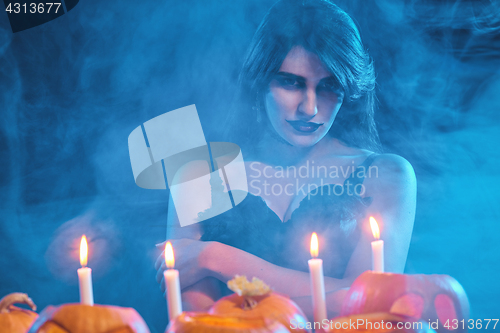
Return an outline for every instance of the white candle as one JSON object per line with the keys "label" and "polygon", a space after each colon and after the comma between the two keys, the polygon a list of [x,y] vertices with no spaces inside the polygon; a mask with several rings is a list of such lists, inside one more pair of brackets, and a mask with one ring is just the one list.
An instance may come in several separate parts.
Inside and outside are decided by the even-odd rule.
{"label": "white candle", "polygon": [[87,267],[83,267],[77,270],[79,279],[80,302],[82,304],[89,305],[93,305],[94,303],[93,297],[92,278],[91,274],[92,270]]}
{"label": "white candle", "polygon": [[164,275],[165,285],[167,297],[167,304],[168,308],[169,320],[172,320],[182,313],[182,309],[181,296],[181,292],[179,280],[179,274],[178,270],[173,269],[175,264],[175,260],[171,243],[167,242],[165,249],[165,259],[166,265],[168,269],[164,271]]}
{"label": "white candle", "polygon": [[313,307],[314,321],[322,323],[327,318],[326,305],[325,292],[323,270],[322,264],[322,260],[317,258],[318,254],[318,239],[316,233],[313,233],[311,240],[311,245],[310,250],[312,259],[308,260],[309,270],[310,270],[311,288]]}
{"label": "white candle", "polygon": [[80,248],[80,261],[82,268],[77,270],[78,274],[79,281],[80,303],[87,305],[93,305],[94,303],[93,297],[92,278],[92,271],[89,267],[85,267],[87,264],[88,251],[87,240],[84,234],[81,239]]}
{"label": "white candle", "polygon": [[377,240],[371,242],[372,250],[372,270],[376,272],[384,272],[384,254],[383,256],[384,248],[384,244],[383,240]]}
{"label": "white candle", "polygon": [[371,242],[372,250],[372,270],[376,272],[384,272],[384,241],[379,239],[380,237],[380,231],[378,225],[376,221],[373,217],[370,217],[370,224],[374,238],[377,240]]}

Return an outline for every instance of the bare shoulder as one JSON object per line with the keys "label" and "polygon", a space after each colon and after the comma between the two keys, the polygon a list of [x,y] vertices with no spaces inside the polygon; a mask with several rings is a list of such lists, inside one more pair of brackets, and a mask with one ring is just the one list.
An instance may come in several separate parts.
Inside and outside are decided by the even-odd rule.
{"label": "bare shoulder", "polygon": [[375,157],[370,167],[370,171],[367,175],[366,183],[367,187],[377,188],[381,190],[413,190],[416,186],[416,179],[414,170],[411,164],[404,158],[398,155],[392,154],[380,154]]}
{"label": "bare shoulder", "polygon": [[389,173],[395,176],[403,177],[407,177],[414,176],[414,171],[412,165],[404,158],[398,155],[394,154],[380,154],[375,157],[372,165],[376,166],[382,171],[386,171],[389,175]]}

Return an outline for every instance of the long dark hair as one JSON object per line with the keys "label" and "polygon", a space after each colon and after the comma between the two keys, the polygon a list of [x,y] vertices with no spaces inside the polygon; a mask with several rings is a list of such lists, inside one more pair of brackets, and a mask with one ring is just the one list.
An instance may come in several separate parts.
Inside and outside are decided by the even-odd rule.
{"label": "long dark hair", "polygon": [[[280,0],[271,7],[258,28],[254,36],[240,74],[238,99],[240,103],[231,117],[231,130],[241,140],[234,140],[242,145],[255,144],[255,139],[260,137],[263,130],[271,125],[264,126],[258,122],[259,116],[256,114],[260,108],[255,105],[263,104],[263,97],[274,74],[278,72],[284,59],[292,47],[299,45],[316,54],[338,82],[345,94],[344,102],[329,132],[333,136],[350,146],[380,151],[380,145],[374,119],[375,91],[375,75],[372,61],[363,46],[358,29],[350,16],[337,6],[326,0]],[[263,123],[267,123],[266,116]]]}

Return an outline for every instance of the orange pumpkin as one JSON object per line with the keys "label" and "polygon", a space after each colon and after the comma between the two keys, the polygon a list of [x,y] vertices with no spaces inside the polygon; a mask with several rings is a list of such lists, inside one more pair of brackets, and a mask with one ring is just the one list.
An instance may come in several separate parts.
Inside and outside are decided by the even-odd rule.
{"label": "orange pumpkin", "polygon": [[[236,276],[236,278],[228,282],[228,287],[237,293],[219,299],[210,309],[208,313],[242,318],[263,317],[272,321],[277,321],[291,330],[290,325],[298,328],[292,332],[310,332],[310,330],[305,328],[307,323],[306,317],[302,310],[290,299],[286,296],[270,291],[269,287],[258,279],[254,278],[252,282],[248,282],[245,276]],[[297,327],[304,327],[301,330]]]}
{"label": "orange pumpkin", "polygon": [[67,304],[56,307],[50,306],[44,309],[29,331],[28,333],[149,333],[149,329],[140,315],[133,308],[125,308],[113,306],[95,305],[92,306],[79,304]]}
{"label": "orange pumpkin", "polygon": [[394,315],[389,313],[381,312],[375,312],[377,313],[361,314],[335,318],[330,321],[328,329],[324,332],[333,333],[384,333],[392,332],[405,333],[434,333],[436,332],[428,327],[428,323],[420,321],[413,321],[407,317]]}
{"label": "orange pumpkin", "polygon": [[[394,314],[408,316],[415,320],[421,320],[433,323],[438,322],[436,330],[440,332],[447,332],[446,323],[451,327],[454,320],[467,322],[469,318],[469,305],[467,297],[463,288],[456,280],[447,275],[431,275],[417,274],[413,275],[375,272],[371,271],[365,271],[354,281],[344,299],[342,306],[341,315],[360,314],[378,312],[388,312]],[[458,325],[457,333],[465,331]]]}
{"label": "orange pumpkin", "polygon": [[184,312],[168,324],[166,333],[247,333],[289,333],[288,329],[280,323],[276,321],[271,321],[261,317],[250,318],[212,315],[207,313],[191,312]]}
{"label": "orange pumpkin", "polygon": [[27,304],[32,310],[36,310],[36,306],[26,293],[12,293],[7,295],[0,300],[0,333],[25,333],[38,316],[35,312],[14,306],[13,304]]}

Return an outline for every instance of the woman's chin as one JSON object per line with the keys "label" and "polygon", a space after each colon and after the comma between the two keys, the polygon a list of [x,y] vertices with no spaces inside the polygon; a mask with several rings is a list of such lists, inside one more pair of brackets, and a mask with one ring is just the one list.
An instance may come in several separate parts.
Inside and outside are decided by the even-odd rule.
{"label": "woman's chin", "polygon": [[323,137],[319,137],[316,135],[311,135],[303,136],[291,135],[284,139],[293,146],[299,148],[309,148],[313,146],[318,143],[321,139]]}

